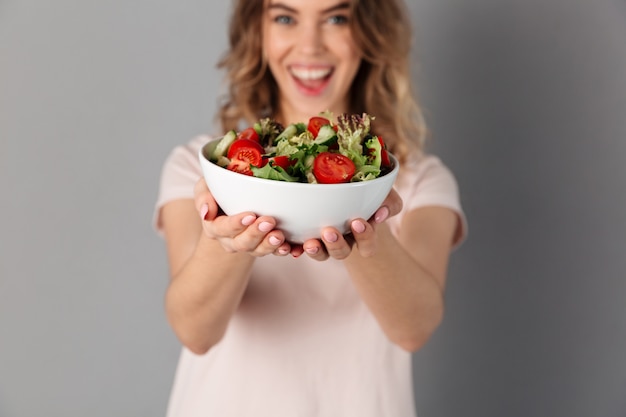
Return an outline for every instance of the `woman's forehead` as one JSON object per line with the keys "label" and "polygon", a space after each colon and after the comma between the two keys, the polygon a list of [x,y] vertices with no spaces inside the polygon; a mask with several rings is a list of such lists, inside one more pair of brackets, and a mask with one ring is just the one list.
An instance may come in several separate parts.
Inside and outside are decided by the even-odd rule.
{"label": "woman's forehead", "polygon": [[354,0],[264,0],[264,4],[266,8],[270,6],[296,10],[303,9],[313,9],[321,11],[330,11],[337,9],[349,8],[353,1]]}

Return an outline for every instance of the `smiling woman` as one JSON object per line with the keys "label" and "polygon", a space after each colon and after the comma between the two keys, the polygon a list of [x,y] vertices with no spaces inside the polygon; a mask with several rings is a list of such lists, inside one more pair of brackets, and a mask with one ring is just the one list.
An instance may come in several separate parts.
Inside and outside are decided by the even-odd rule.
{"label": "smiling woman", "polygon": [[277,116],[284,124],[305,120],[311,115],[327,110],[337,114],[348,112],[348,92],[360,66],[361,55],[355,44],[349,24],[351,17],[351,9],[349,3],[344,2],[338,3],[334,0],[325,0],[318,2],[295,2],[291,0],[276,1],[270,0],[263,23],[263,55],[278,86],[280,96],[278,101]]}
{"label": "smiling woman", "polygon": [[[309,122],[312,130],[320,128],[316,117],[335,115],[338,120],[357,120],[363,112],[373,116],[370,132],[401,162],[394,188],[371,217],[344,219],[347,232],[331,225],[320,228],[318,238],[291,242],[274,217],[252,211],[224,214],[204,180],[197,155],[210,138],[205,134],[172,151],[163,169],[155,220],[166,241],[171,279],[166,295],[166,315],[183,348],[170,402],[169,416],[349,416],[369,417],[414,415],[411,379],[411,353],[424,345],[441,322],[449,252],[464,239],[466,229],[455,178],[439,159],[421,149],[425,130],[419,105],[412,93],[408,65],[411,31],[402,0],[315,0],[235,0],[230,27],[229,48],[217,66],[225,70],[229,89],[217,116],[224,132],[268,118],[284,125]],[[254,132],[241,130],[240,134],[253,139]],[[342,166],[342,161],[326,161],[327,165]],[[341,179],[353,171],[347,164]]]}

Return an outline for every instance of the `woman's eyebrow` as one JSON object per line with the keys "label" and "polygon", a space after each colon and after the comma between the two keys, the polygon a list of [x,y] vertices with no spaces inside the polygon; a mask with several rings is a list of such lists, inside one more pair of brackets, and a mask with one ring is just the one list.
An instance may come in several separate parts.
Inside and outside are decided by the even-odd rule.
{"label": "woman's eyebrow", "polygon": [[335,11],[348,9],[351,7],[350,6],[349,2],[341,2],[334,6],[329,7],[329,8],[322,11],[324,13],[326,13],[335,12]]}
{"label": "woman's eyebrow", "polygon": [[[275,3],[270,3],[268,6],[268,10],[277,9],[281,9],[293,13],[297,13],[297,10],[291,7],[279,2]],[[324,14],[332,12],[339,10],[344,10],[349,8],[349,2],[341,2],[322,11],[323,15]]]}
{"label": "woman's eyebrow", "polygon": [[268,10],[277,9],[281,9],[295,14],[296,10],[282,3],[272,3],[268,5]]}

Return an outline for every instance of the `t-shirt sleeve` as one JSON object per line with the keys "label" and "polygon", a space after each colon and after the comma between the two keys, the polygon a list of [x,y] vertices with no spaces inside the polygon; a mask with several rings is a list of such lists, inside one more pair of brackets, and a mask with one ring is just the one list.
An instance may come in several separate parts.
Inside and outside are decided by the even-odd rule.
{"label": "t-shirt sleeve", "polygon": [[403,201],[403,209],[399,216],[394,217],[391,227],[397,232],[402,218],[409,212],[418,208],[432,206],[436,206],[449,208],[457,214],[459,220],[453,241],[453,247],[458,247],[467,236],[467,221],[461,204],[458,185],[456,179],[450,169],[442,163],[440,159],[434,156],[426,156],[420,160],[408,163],[402,176],[399,176],[395,186]]}
{"label": "t-shirt sleeve", "polygon": [[186,144],[175,147],[166,158],[162,169],[159,186],[158,195],[153,214],[153,226],[158,233],[162,234],[162,226],[160,217],[160,213],[163,206],[169,202],[180,199],[194,199],[194,187],[197,182],[202,176],[202,172],[198,157],[198,153],[201,147],[211,139],[207,136],[198,136]]}

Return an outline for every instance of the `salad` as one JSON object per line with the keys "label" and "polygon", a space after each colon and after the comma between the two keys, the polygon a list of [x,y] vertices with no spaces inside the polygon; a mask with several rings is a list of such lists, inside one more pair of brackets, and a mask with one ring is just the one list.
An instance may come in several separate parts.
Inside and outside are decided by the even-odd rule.
{"label": "salad", "polygon": [[253,125],[239,132],[232,130],[226,133],[216,146],[210,157],[211,161],[229,170],[243,174],[267,179],[294,182],[329,184],[372,180],[389,172],[393,167],[383,139],[370,133],[370,125],[373,117],[365,113],[358,115],[343,114],[337,117],[336,122],[332,122],[332,113],[323,113],[318,116],[311,117],[308,122],[293,123],[285,127],[270,118],[261,119]]}

